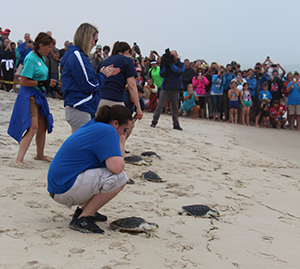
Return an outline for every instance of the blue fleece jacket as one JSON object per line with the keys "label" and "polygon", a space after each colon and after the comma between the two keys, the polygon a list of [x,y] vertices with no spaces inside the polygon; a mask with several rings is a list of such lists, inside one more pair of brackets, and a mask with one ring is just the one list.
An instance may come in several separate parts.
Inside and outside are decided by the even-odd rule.
{"label": "blue fleece jacket", "polygon": [[214,95],[222,95],[224,90],[224,86],[226,82],[226,78],[225,76],[213,75],[212,78],[212,83],[211,94]]}
{"label": "blue fleece jacket", "polygon": [[47,129],[48,133],[52,133],[53,123],[53,118],[51,113],[50,113],[48,104],[46,99],[42,91],[37,90],[32,87],[25,87],[21,86],[19,91],[14,106],[9,126],[8,130],[8,134],[18,142],[20,143],[24,132],[31,126],[30,101],[30,96],[34,96],[37,104],[39,108],[40,115],[46,118]]}
{"label": "blue fleece jacket", "polygon": [[183,73],[185,70],[185,64],[179,61],[179,58],[176,62],[169,67],[163,66],[160,71],[160,76],[163,77],[163,81],[161,87],[162,90],[166,90],[183,89],[182,77],[181,77]]}
{"label": "blue fleece jacket", "polygon": [[248,77],[244,78],[246,79],[248,84],[249,84],[249,90],[251,94],[252,98],[253,97],[257,95],[256,87],[257,89],[257,81],[255,77],[253,76],[248,79]]}
{"label": "blue fleece jacket", "polygon": [[78,109],[78,110],[88,112],[91,116],[93,118],[97,109],[98,104],[100,100],[100,88],[104,85],[106,78],[104,74],[100,72],[96,75],[92,65],[88,57],[80,51],[80,48],[70,44],[67,50],[61,60],[62,76],[62,89],[64,100],[64,106],[69,106]]}

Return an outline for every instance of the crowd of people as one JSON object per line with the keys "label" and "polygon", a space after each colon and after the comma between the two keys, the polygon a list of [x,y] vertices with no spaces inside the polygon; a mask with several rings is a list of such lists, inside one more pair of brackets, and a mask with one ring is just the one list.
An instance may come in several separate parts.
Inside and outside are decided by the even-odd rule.
{"label": "crowd of people", "polygon": [[[15,164],[24,165],[24,157],[35,135],[37,153],[35,159],[51,162],[48,174],[48,192],[55,201],[68,206],[83,205],[76,209],[69,227],[75,230],[88,233],[105,233],[94,222],[108,219],[97,211],[121,191],[129,180],[124,171],[125,142],[133,130],[135,121],[142,119],[145,109],[154,113],[150,127],[155,128],[162,112],[172,113],[173,129],[182,131],[178,117],[185,114],[195,119],[225,120],[235,124],[240,123],[248,126],[253,122],[257,127],[268,126],[284,129],[287,120],[293,130],[295,118],[300,131],[300,96],[299,73],[287,73],[279,64],[274,64],[268,56],[263,63],[256,63],[254,69],[242,70],[240,64],[233,61],[225,67],[214,62],[209,65],[204,59],[191,62],[186,58],[183,62],[176,51],[167,49],[161,56],[153,49],[147,57],[143,57],[141,50],[135,42],[132,47],[126,42],[115,41],[110,55],[110,47],[98,45],[98,28],[88,23],[82,23],[75,32],[73,42],[66,41],[63,49],[57,49],[51,31],[39,33],[33,41],[29,33],[25,33],[23,42],[18,39],[17,46],[9,39],[10,29],[2,30],[0,40],[2,87],[7,91],[18,93],[14,106],[8,130],[8,134],[20,144]],[[53,120],[46,98],[47,94],[56,99],[59,94],[64,99],[65,117],[71,128],[71,136],[64,142],[52,161],[44,155],[46,132],[52,133]],[[15,85],[19,82],[21,86],[17,92]],[[95,53],[90,53],[95,46]]]}

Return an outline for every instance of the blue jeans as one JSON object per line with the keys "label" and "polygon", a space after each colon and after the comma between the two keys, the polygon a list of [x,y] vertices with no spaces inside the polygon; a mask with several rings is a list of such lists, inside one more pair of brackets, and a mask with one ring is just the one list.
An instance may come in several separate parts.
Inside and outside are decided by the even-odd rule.
{"label": "blue jeans", "polygon": [[223,95],[211,95],[213,106],[213,114],[220,114],[221,112],[222,101],[223,99]]}

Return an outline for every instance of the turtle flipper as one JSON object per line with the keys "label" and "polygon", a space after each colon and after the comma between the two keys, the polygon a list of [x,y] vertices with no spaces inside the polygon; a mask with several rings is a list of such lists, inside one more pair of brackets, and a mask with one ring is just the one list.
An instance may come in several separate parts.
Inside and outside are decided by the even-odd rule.
{"label": "turtle flipper", "polygon": [[220,220],[215,216],[211,214],[209,214],[210,217],[218,221]]}
{"label": "turtle flipper", "polygon": [[145,233],[147,233],[148,238],[152,237],[151,236],[151,235],[150,231],[143,227],[144,228],[142,228]]}

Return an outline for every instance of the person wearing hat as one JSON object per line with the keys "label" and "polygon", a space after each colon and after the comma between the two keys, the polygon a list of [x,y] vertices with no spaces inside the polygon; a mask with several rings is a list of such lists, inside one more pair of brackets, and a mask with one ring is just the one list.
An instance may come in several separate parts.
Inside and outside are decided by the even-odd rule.
{"label": "person wearing hat", "polygon": [[154,60],[150,62],[151,68],[150,68],[148,73],[148,77],[153,79],[153,84],[157,86],[158,90],[158,97],[159,97],[161,89],[161,84],[162,86],[163,79],[160,75],[160,66],[158,66],[156,61]]}
{"label": "person wearing hat", "polygon": [[90,59],[92,64],[95,71],[96,73],[97,71],[97,69],[100,64],[101,64],[102,60],[102,47],[100,44],[96,46],[96,51],[91,55]]}

